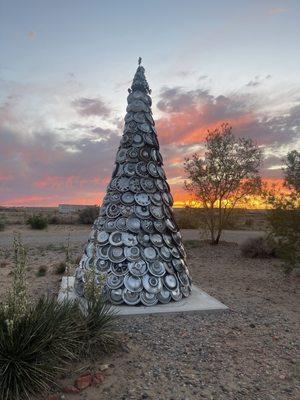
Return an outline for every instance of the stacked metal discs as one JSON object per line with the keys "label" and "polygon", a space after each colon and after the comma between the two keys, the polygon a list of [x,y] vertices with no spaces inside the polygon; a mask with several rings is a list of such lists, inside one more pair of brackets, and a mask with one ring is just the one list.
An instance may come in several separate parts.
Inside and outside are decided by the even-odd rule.
{"label": "stacked metal discs", "polygon": [[90,238],[75,274],[75,288],[78,295],[84,296],[84,286],[86,279],[86,272],[93,268],[96,275],[105,280],[104,293],[110,303],[134,305],[141,303],[147,306],[153,306],[159,302],[165,304],[172,300],[178,301],[191,294],[191,282],[186,263],[186,255],[182,242],[182,237],[172,211],[173,200],[163,167],[163,161],[160,153],[154,121],[152,116],[150,90],[144,74],[144,67],[138,66],[129,94],[124,131],[116,157],[115,167],[98,217],[94,223]]}

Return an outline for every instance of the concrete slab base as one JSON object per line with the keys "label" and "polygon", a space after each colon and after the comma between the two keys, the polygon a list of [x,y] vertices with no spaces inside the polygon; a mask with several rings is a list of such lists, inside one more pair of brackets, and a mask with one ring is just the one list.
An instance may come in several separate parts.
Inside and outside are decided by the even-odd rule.
{"label": "concrete slab base", "polygon": [[[159,314],[166,313],[189,312],[194,312],[207,313],[224,311],[229,310],[227,306],[210,296],[199,288],[193,285],[192,290],[192,294],[187,298],[185,298],[178,302],[171,301],[169,304],[159,304],[149,307],[141,305],[137,306],[129,306],[125,305],[117,306],[113,306],[113,308],[118,314],[123,316],[138,315]],[[58,300],[62,301],[65,299],[73,300],[78,299],[74,291],[74,277],[63,277],[60,290],[58,296]],[[79,299],[84,303],[85,299]]]}

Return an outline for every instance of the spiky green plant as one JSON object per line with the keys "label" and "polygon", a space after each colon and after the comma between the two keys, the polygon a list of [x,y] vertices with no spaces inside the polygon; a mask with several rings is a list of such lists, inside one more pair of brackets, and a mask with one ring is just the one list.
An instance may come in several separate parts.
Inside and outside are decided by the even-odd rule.
{"label": "spiky green plant", "polygon": [[83,349],[84,354],[83,355],[91,359],[94,359],[100,351],[110,352],[114,350],[118,343],[117,337],[115,334],[115,326],[117,315],[113,308],[106,300],[103,294],[103,291],[105,279],[103,275],[96,272],[96,235],[95,233],[94,242],[95,243],[93,255],[94,264],[92,268],[86,272],[85,277],[86,281],[84,290],[86,302],[86,308],[83,317],[83,324],[85,328],[85,335],[84,339],[85,345]]}
{"label": "spiky green plant", "polygon": [[66,302],[58,303],[55,299],[41,298],[37,303],[28,308],[28,312],[17,320],[8,320],[6,310],[3,306],[0,313],[0,398],[4,400],[15,400],[29,398],[33,395],[48,388],[53,382],[56,375],[62,368],[62,363],[75,358],[82,343],[80,338],[82,337],[81,327],[73,316],[78,315],[78,304],[73,302]]}
{"label": "spiky green plant", "polygon": [[27,293],[26,272],[26,250],[21,241],[20,236],[15,236],[14,241],[14,263],[12,271],[12,287],[8,293],[6,302],[0,304],[0,398],[4,400],[12,399],[16,400],[27,398],[31,395],[45,389],[52,383],[56,373],[61,367],[61,363],[76,356],[80,347],[83,327],[78,324],[76,317],[80,311],[77,303],[64,302],[60,304],[54,299],[41,298],[36,304],[29,304]]}
{"label": "spiky green plant", "polygon": [[81,320],[80,325],[84,326],[84,334],[82,338],[84,344],[81,355],[93,361],[97,358],[101,352],[105,352],[109,353],[115,350],[119,341],[116,334],[116,325],[117,315],[110,304],[105,301],[101,295],[100,297],[92,301],[87,301],[87,307],[84,313],[81,314]]}
{"label": "spiky green plant", "polygon": [[58,372],[62,370],[64,364],[81,356],[89,357],[93,361],[99,351],[110,351],[116,346],[115,329],[115,316],[110,306],[104,300],[102,296],[97,297],[93,296],[87,300],[87,309],[80,308],[78,302],[70,301],[59,302],[55,299],[47,298],[41,298],[35,303],[30,304],[27,299],[25,270],[26,272],[26,252],[19,238],[14,240],[15,258],[15,264],[13,270],[13,284],[6,303],[0,305],[0,400],[21,400],[28,399],[40,392],[48,389],[49,385],[55,384],[55,378]]}

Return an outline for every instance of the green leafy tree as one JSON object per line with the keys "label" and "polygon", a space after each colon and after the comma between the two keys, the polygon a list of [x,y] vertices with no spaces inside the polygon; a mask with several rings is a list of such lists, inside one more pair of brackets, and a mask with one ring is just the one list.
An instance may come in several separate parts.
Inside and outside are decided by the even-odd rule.
{"label": "green leafy tree", "polygon": [[284,186],[289,189],[289,193],[279,193],[275,188],[266,192],[267,203],[272,207],[268,213],[268,219],[271,231],[270,236],[274,241],[278,249],[279,256],[283,259],[286,272],[290,272],[295,268],[300,267],[300,153],[296,151],[290,151],[284,161],[285,167],[283,171],[284,175]]}
{"label": "green leafy tree", "polygon": [[261,151],[258,147],[251,139],[235,137],[232,132],[232,127],[225,123],[219,127],[208,133],[205,143],[206,150],[203,158],[197,153],[185,160],[184,166],[187,179],[185,186],[200,203],[204,210],[203,217],[203,223],[210,233],[211,241],[212,244],[218,244],[223,230],[229,222],[235,208],[239,205],[245,206],[249,200],[251,196],[260,193],[261,187],[261,180],[259,170],[262,156]]}
{"label": "green leafy tree", "polygon": [[285,183],[286,186],[293,191],[300,193],[300,152],[293,150],[287,154],[287,156],[285,160],[286,168],[284,169]]}

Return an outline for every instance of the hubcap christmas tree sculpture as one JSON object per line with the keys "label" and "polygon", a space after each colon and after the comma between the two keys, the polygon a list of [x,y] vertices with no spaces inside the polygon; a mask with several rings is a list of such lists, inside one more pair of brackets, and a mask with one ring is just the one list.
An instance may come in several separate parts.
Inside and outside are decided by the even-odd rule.
{"label": "hubcap christmas tree sculpture", "polygon": [[103,291],[108,301],[117,305],[124,303],[128,305],[137,305],[141,303],[147,306],[153,306],[159,302],[165,304],[172,300],[178,301],[191,294],[191,281],[186,263],[186,255],[182,242],[182,237],[172,211],[173,200],[163,167],[163,160],[159,150],[159,145],[151,109],[151,91],[145,77],[145,72],[139,57],[139,64],[127,99],[128,103],[123,134],[116,157],[115,167],[97,219],[95,220],[90,238],[75,274],[75,291],[80,296],[84,296],[84,288],[88,272],[92,270],[99,284],[104,281]]}

